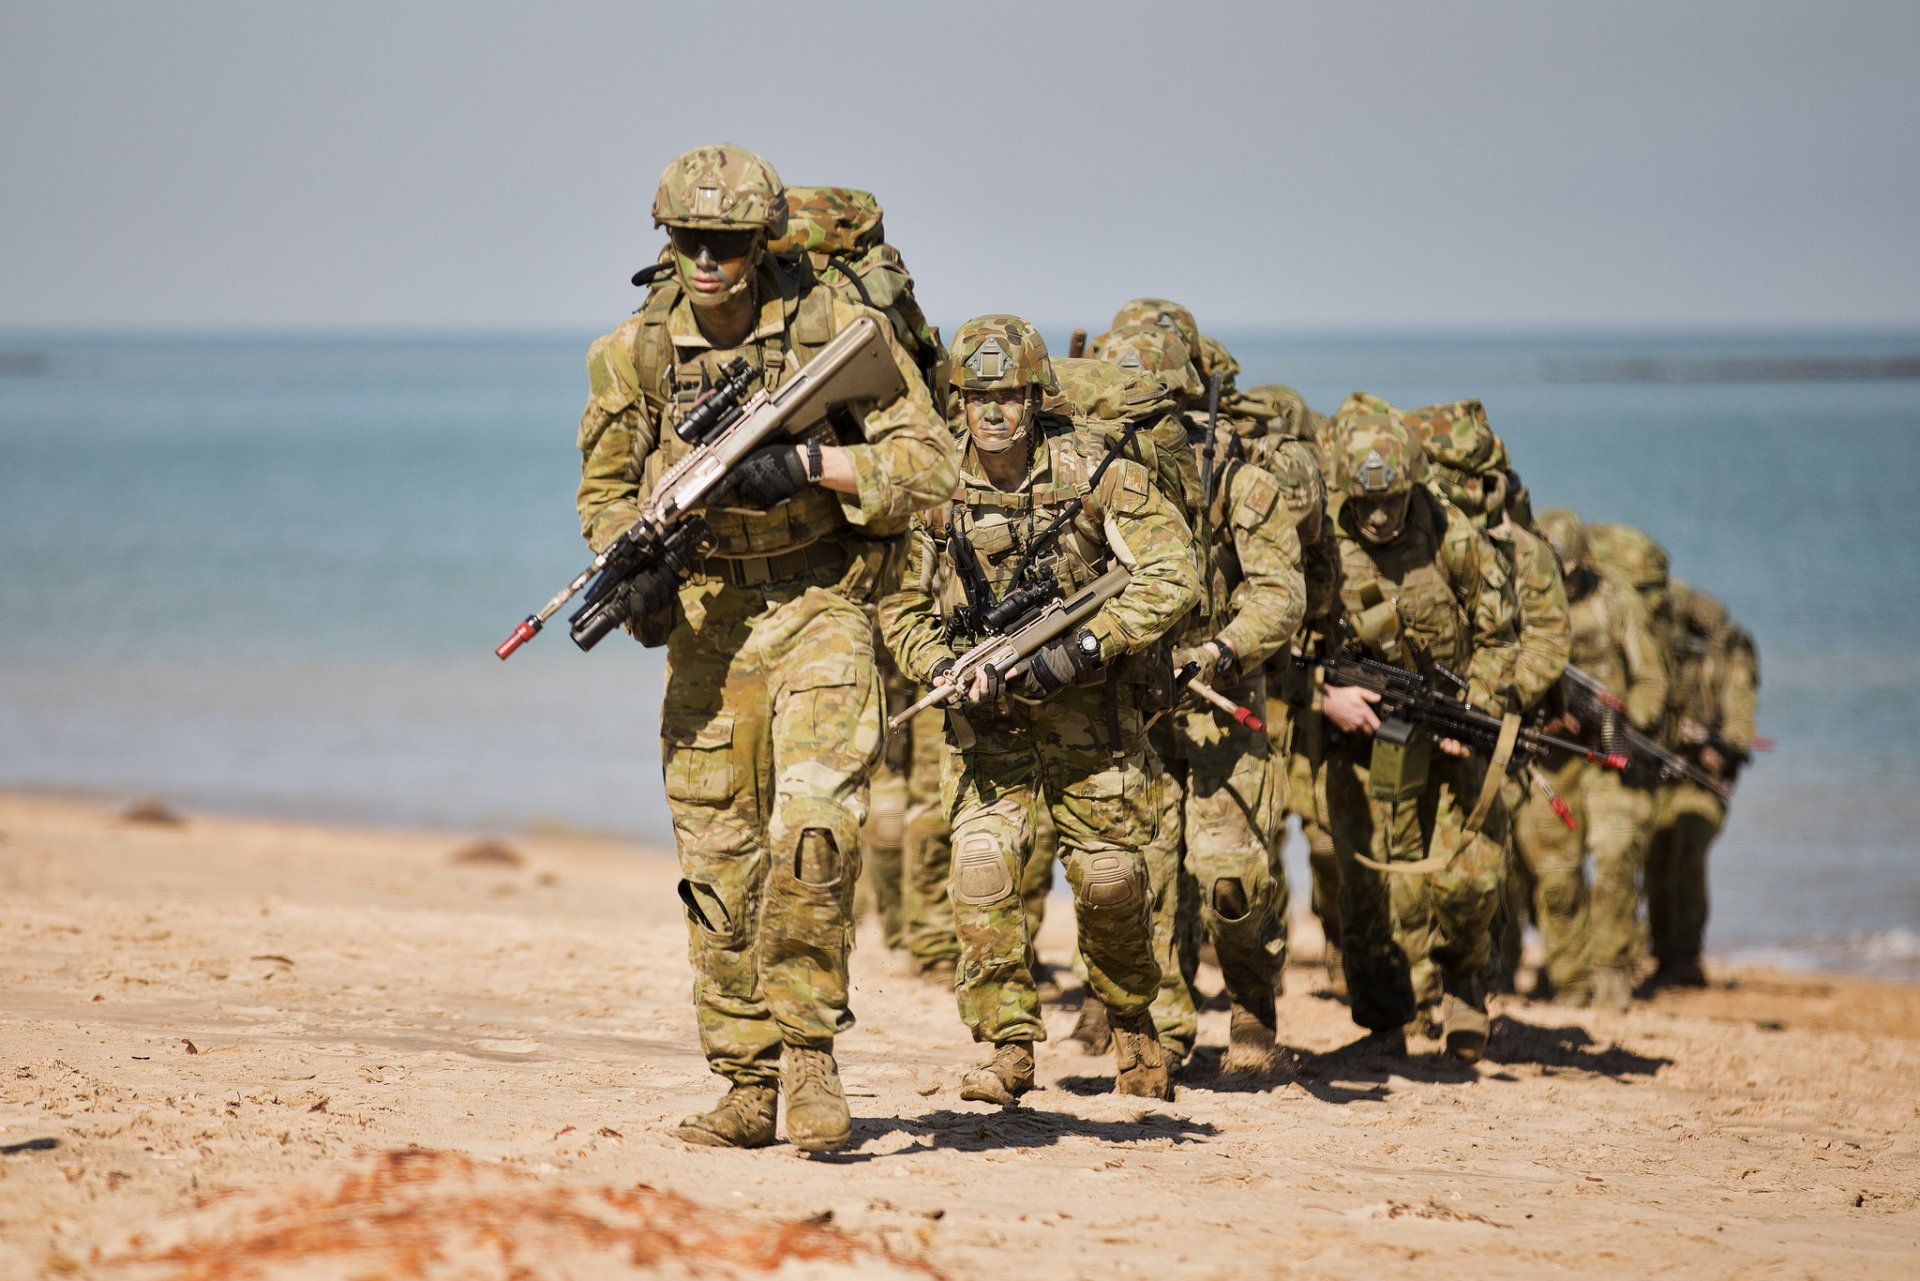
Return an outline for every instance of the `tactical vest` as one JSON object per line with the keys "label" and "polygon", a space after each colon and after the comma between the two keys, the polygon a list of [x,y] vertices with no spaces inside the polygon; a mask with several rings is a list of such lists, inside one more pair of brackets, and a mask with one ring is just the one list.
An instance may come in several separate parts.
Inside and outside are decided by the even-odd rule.
{"label": "tactical vest", "polygon": [[[655,285],[640,311],[631,351],[641,396],[660,436],[642,464],[642,494],[650,493],[662,475],[692,450],[673,428],[720,378],[723,367],[740,356],[763,373],[758,387],[772,392],[792,372],[822,350],[835,336],[836,325],[831,295],[804,269],[778,262],[772,274],[780,291],[784,324],[780,334],[749,339],[735,349],[677,348],[672,339],[667,319],[684,291],[671,275]],[[766,511],[711,506],[702,512],[715,538],[711,558],[739,560],[794,552],[827,538],[847,536],[852,530],[835,495],[821,487],[806,486],[790,500]],[[823,421],[797,440],[817,438],[827,445],[860,441],[858,424],[843,424],[840,433]]]}
{"label": "tactical vest", "polygon": [[1345,525],[1344,503],[1338,501],[1330,514],[1344,534],[1338,540],[1340,560],[1339,600],[1360,644],[1378,658],[1410,670],[1424,670],[1427,660],[1442,664],[1463,678],[1472,652],[1472,624],[1458,598],[1441,558],[1447,518],[1437,503],[1422,489],[1415,490],[1403,533],[1387,546],[1373,546]]}

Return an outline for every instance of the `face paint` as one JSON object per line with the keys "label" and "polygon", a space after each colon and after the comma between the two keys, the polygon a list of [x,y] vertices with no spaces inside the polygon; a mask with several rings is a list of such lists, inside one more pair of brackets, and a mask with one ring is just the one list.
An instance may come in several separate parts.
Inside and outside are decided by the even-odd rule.
{"label": "face paint", "polygon": [[751,282],[759,247],[759,231],[734,231],[676,227],[670,229],[676,267],[690,303],[697,308],[709,309],[721,306],[739,295]]}
{"label": "face paint", "polygon": [[963,406],[969,434],[975,448],[986,454],[998,454],[1010,448],[1015,441],[1023,437],[1028,416],[1028,389],[1021,388],[1002,392],[963,392]]}
{"label": "face paint", "polygon": [[1380,498],[1354,497],[1347,500],[1353,507],[1354,516],[1360,537],[1371,544],[1380,545],[1390,542],[1397,538],[1405,522],[1411,499],[1411,490]]}

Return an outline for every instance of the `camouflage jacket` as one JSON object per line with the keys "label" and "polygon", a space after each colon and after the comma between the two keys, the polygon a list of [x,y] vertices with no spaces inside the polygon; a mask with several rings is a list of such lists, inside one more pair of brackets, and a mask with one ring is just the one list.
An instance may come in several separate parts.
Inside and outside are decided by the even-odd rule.
{"label": "camouflage jacket", "polygon": [[[700,332],[691,306],[673,280],[657,287],[639,313],[593,344],[588,355],[590,396],[578,430],[583,469],[577,499],[583,534],[597,552],[632,524],[651,485],[690,449],[671,428],[715,381],[724,365],[741,355],[762,371],[762,387],[771,390],[861,314],[875,315],[821,284],[800,264],[768,258],[759,266],[759,323],[740,347],[718,351]],[[707,510],[719,558],[777,555],[834,536],[885,538],[904,533],[909,515],[951,495],[958,465],[954,444],[912,362],[895,340],[892,325],[881,316],[881,328],[907,391],[858,415],[859,440],[837,440],[825,422],[813,430],[827,443],[844,445],[855,474],[856,493],[841,495],[813,486],[767,512],[727,507]]]}
{"label": "camouflage jacket", "polygon": [[1218,469],[1241,457],[1271,474],[1280,485],[1280,507],[1292,524],[1299,547],[1304,593],[1303,624],[1323,623],[1332,614],[1339,559],[1327,515],[1327,458],[1313,439],[1295,433],[1278,415],[1260,416],[1255,402],[1242,395],[1234,400],[1231,413],[1223,402],[1221,425],[1214,436],[1213,466]]}
{"label": "camouflage jacket", "polygon": [[1668,701],[1669,679],[1659,640],[1654,633],[1638,595],[1615,580],[1583,568],[1571,578],[1570,617],[1572,638],[1571,663],[1600,681],[1625,704],[1626,719],[1645,732],[1658,730]]}
{"label": "camouflage jacket", "polygon": [[1242,458],[1230,458],[1213,470],[1214,497],[1204,521],[1208,545],[1200,600],[1179,635],[1184,644],[1198,644],[1217,637],[1232,649],[1243,667],[1254,667],[1282,650],[1297,633],[1305,616],[1307,603],[1300,542],[1281,482],[1270,472]]}
{"label": "camouflage jacket", "polygon": [[1421,670],[1424,661],[1439,662],[1468,679],[1470,701],[1486,709],[1519,710],[1509,697],[1517,645],[1517,605],[1506,563],[1487,536],[1447,503],[1423,488],[1415,488],[1403,532],[1389,544],[1375,545],[1358,536],[1343,502],[1337,499],[1330,512],[1340,559],[1339,608],[1359,644],[1375,657],[1411,670]]}
{"label": "camouflage jacket", "polygon": [[1512,682],[1524,708],[1532,708],[1557,684],[1569,659],[1571,644],[1569,603],[1556,555],[1545,540],[1510,519],[1487,532],[1509,563],[1519,612],[1517,644]]}
{"label": "camouflage jacket", "polygon": [[[940,662],[958,656],[945,626],[964,597],[958,573],[949,573],[944,591],[935,582],[952,564],[949,540],[957,533],[967,536],[995,598],[1003,597],[1032,540],[1075,497],[1083,504],[1061,538],[1033,560],[1036,569],[1070,591],[1091,581],[1117,562],[1131,569],[1131,583],[1086,623],[1109,660],[1140,652],[1165,635],[1193,605],[1200,588],[1192,550],[1195,535],[1139,463],[1117,456],[1093,486],[1089,481],[1103,451],[1095,438],[1051,417],[1020,489],[1002,492],[988,481],[971,449],[963,456],[959,490],[953,500],[913,518],[906,573],[901,589],[881,600],[880,629],[903,673],[925,683]],[[1129,673],[1143,681],[1149,674],[1136,666]]]}
{"label": "camouflage jacket", "polygon": [[1670,588],[1671,619],[1665,640],[1672,678],[1668,694],[1668,746],[1693,756],[1716,739],[1723,750],[1740,757],[1750,752],[1755,738],[1759,674],[1756,648],[1750,635],[1731,620],[1722,602],[1678,580]]}

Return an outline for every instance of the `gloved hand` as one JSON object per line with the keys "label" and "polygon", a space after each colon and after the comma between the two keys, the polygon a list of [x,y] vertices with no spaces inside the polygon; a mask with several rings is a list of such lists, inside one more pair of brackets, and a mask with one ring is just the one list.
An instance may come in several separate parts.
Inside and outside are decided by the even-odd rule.
{"label": "gloved hand", "polygon": [[791,442],[762,446],[746,456],[714,491],[708,501],[712,504],[742,506],[765,510],[791,498],[807,484],[804,465],[795,446]]}
{"label": "gloved hand", "polygon": [[1047,698],[1085,674],[1099,667],[1102,661],[1097,638],[1086,627],[1079,627],[1043,646],[1027,658],[1025,693],[1037,698]]}
{"label": "gloved hand", "polygon": [[1190,662],[1199,664],[1195,679],[1207,685],[1216,687],[1233,682],[1237,667],[1236,659],[1231,648],[1215,640],[1200,645],[1176,649],[1172,657],[1173,670],[1177,675]]}

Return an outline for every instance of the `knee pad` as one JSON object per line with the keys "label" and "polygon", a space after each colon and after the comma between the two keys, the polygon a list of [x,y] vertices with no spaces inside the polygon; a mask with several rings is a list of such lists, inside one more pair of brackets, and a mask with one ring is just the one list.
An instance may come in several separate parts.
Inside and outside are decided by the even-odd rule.
{"label": "knee pad", "polygon": [[1218,878],[1213,884],[1211,896],[1211,906],[1214,915],[1222,921],[1238,922],[1249,915],[1252,906],[1242,881],[1237,878]]}
{"label": "knee pad", "polygon": [[954,842],[952,882],[954,895],[960,902],[982,906],[1014,895],[1015,885],[1002,844],[991,832],[977,830],[963,834]]}
{"label": "knee pad", "polygon": [[899,784],[875,785],[871,790],[868,820],[864,835],[874,848],[896,850],[903,847],[906,828],[907,794],[903,781]]}
{"label": "knee pad", "polygon": [[1092,852],[1085,855],[1082,861],[1083,872],[1076,897],[1081,905],[1093,908],[1112,908],[1128,906],[1142,898],[1144,875],[1139,860],[1124,853],[1109,850]]}
{"label": "knee pad", "polygon": [[818,828],[807,828],[802,831],[795,846],[793,866],[793,877],[801,883],[817,887],[828,887],[839,883],[845,871],[839,848],[831,832]]}

